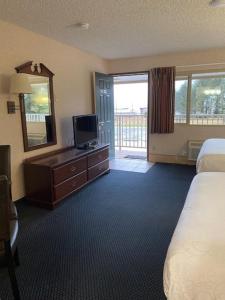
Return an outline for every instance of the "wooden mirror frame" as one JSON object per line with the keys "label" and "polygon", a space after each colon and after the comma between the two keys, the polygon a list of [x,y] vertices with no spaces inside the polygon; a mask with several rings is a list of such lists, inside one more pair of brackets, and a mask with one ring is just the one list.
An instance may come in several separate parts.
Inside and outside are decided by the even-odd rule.
{"label": "wooden mirror frame", "polygon": [[46,143],[33,146],[29,146],[28,144],[28,140],[27,129],[25,111],[24,98],[24,94],[19,94],[20,104],[21,118],[22,126],[24,149],[25,153],[26,152],[46,147],[57,144],[56,132],[55,117],[54,103],[53,82],[53,78],[54,74],[43,64],[41,62],[38,66],[38,64],[33,64],[33,61],[30,61],[17,67],[15,69],[17,73],[23,73],[32,75],[48,77],[49,79],[49,91],[50,103],[52,119],[52,141],[50,142],[46,142]]}

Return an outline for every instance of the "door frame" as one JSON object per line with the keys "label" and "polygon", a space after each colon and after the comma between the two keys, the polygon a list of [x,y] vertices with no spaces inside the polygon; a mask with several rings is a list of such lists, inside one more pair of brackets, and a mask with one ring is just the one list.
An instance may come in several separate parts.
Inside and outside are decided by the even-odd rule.
{"label": "door frame", "polygon": [[[106,75],[114,77],[118,76],[135,75],[139,74],[139,75],[143,74],[147,74],[148,78],[147,80],[148,84],[148,88],[147,111],[147,161],[151,160],[150,159],[150,152],[149,154],[150,146],[150,123],[150,108],[151,110],[150,103],[150,86],[149,82],[150,76],[150,72],[148,71],[135,71],[133,72],[126,72],[112,73],[108,73],[104,74]],[[97,71],[93,71],[95,72],[92,72],[92,90],[93,96],[92,107],[93,113],[96,113],[96,96],[95,83],[96,85],[95,78],[95,73],[99,73]],[[113,100],[114,102],[114,98],[113,96]]]}
{"label": "door frame", "polygon": [[91,91],[93,96],[92,99],[92,111],[95,115],[96,113],[96,86],[95,73],[98,73],[94,71],[92,73],[92,89]]}
{"label": "door frame", "polygon": [[149,154],[150,146],[150,135],[149,137],[150,129],[150,84],[149,86],[150,72],[148,71],[137,71],[133,72],[129,72],[113,73],[111,73],[107,74],[110,75],[114,77],[118,76],[135,75],[147,74],[148,78],[147,80],[148,84],[148,93],[147,98],[148,96],[147,103],[147,161],[150,161],[150,152]]}

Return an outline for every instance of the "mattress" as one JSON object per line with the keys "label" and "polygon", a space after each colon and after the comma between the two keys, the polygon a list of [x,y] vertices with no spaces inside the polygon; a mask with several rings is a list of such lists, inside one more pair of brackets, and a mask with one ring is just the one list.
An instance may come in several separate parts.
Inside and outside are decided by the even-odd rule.
{"label": "mattress", "polygon": [[168,300],[225,300],[225,173],[205,172],[195,176],[192,183],[183,209],[169,247],[164,267],[164,291]]}
{"label": "mattress", "polygon": [[207,139],[203,144],[200,151],[198,156],[196,165],[197,173],[204,172],[225,172],[225,139]]}

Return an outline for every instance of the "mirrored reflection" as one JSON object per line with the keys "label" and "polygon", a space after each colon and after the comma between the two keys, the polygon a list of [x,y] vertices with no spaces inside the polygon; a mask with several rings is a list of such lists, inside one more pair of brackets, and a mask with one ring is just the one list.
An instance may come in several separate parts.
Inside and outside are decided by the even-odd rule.
{"label": "mirrored reflection", "polygon": [[31,147],[51,142],[53,141],[52,121],[53,123],[52,117],[50,97],[49,90],[49,78],[43,76],[29,75],[29,81],[31,85],[32,90],[32,94],[24,94],[24,105],[26,121],[28,146]]}

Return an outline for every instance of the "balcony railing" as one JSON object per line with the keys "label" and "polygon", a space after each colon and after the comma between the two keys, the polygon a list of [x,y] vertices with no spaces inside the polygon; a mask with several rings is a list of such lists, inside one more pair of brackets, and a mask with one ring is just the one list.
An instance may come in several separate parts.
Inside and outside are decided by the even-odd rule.
{"label": "balcony railing", "polygon": [[[190,124],[193,125],[225,125],[225,114],[190,114]],[[181,114],[179,115],[175,115],[175,123],[186,123],[186,114]]]}
{"label": "balcony railing", "polygon": [[[115,146],[119,148],[119,149],[124,148],[140,148],[147,149],[147,114],[123,114],[115,113]],[[198,114],[190,114],[190,124],[195,125],[225,125],[225,114],[208,115]],[[186,114],[181,115],[175,115],[175,123],[186,124]]]}
{"label": "balcony railing", "polygon": [[26,113],[26,121],[29,122],[45,122],[45,116],[48,114],[35,113],[31,114],[33,113]]}
{"label": "balcony railing", "polygon": [[115,114],[115,146],[121,149],[122,147],[127,148],[147,148],[147,118],[146,114]]}

